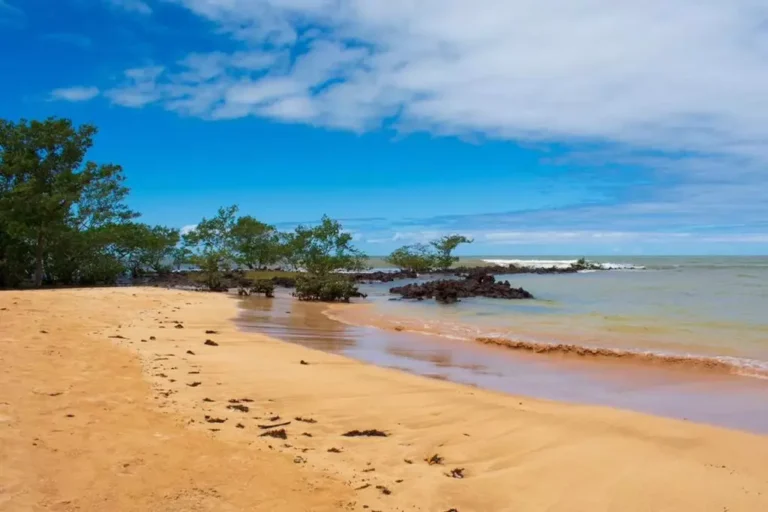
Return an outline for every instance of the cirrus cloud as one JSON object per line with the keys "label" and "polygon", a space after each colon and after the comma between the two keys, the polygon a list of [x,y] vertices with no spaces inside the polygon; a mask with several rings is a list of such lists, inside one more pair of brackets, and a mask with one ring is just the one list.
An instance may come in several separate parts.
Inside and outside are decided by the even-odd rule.
{"label": "cirrus cloud", "polygon": [[99,88],[95,87],[75,86],[73,87],[56,89],[51,91],[50,100],[56,100],[74,102],[80,102],[89,100],[94,98],[100,94]]}

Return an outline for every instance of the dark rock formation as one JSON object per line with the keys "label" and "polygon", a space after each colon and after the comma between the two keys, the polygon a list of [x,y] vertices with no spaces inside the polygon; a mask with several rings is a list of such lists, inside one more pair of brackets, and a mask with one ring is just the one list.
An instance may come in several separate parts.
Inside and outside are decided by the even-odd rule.
{"label": "dark rock formation", "polygon": [[351,277],[354,281],[359,282],[373,283],[378,282],[390,282],[402,279],[413,279],[419,276],[414,272],[399,270],[394,272],[384,272],[380,271],[352,274]]}
{"label": "dark rock formation", "polygon": [[532,294],[522,288],[513,288],[508,281],[497,282],[492,275],[477,273],[460,280],[440,280],[391,288],[390,293],[399,294],[404,298],[422,300],[428,298],[433,298],[442,303],[455,303],[461,298],[482,296],[481,297],[504,299],[529,299],[533,298]]}

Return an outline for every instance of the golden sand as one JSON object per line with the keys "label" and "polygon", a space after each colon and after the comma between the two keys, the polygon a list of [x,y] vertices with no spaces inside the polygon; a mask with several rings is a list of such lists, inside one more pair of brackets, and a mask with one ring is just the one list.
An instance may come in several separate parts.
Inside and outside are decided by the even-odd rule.
{"label": "golden sand", "polygon": [[[237,301],[225,295],[145,288],[0,292],[0,511],[54,510],[69,511],[308,511],[312,510],[527,511],[768,511],[768,437],[605,408],[563,404],[509,396],[380,368],[235,329]],[[385,432],[387,437],[344,437],[351,430]],[[287,439],[262,435],[284,428]],[[425,462],[438,454],[441,464]]]}

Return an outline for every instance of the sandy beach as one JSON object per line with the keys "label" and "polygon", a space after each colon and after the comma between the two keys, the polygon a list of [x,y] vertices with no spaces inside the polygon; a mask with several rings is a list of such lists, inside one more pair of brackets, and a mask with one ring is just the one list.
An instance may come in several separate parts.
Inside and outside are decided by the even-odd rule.
{"label": "sandy beach", "polygon": [[[146,288],[0,292],[0,511],[52,510],[221,511],[231,510],[308,511],[318,510],[445,511],[763,511],[768,509],[768,437],[606,408],[563,404],[501,394],[377,367],[236,329],[238,301],[229,295]],[[379,436],[344,436],[354,430]],[[283,429],[286,438],[263,436]]]}

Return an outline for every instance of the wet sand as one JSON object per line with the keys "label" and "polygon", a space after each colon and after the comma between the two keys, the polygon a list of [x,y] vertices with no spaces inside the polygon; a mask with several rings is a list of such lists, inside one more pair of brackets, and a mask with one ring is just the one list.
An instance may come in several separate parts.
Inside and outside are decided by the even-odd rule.
{"label": "wet sand", "polygon": [[[361,363],[345,357],[239,330],[232,320],[239,314],[238,301],[225,295],[127,288],[0,293],[1,376],[0,431],[0,510],[296,510],[363,510],[478,511],[762,511],[768,509],[768,437],[607,408],[520,398]],[[345,437],[343,433],[375,429],[386,437]],[[286,439],[262,436],[284,428]],[[425,462],[437,454],[440,465]]]}
{"label": "wet sand", "polygon": [[607,406],[768,434],[768,380],[731,375],[716,368],[670,365],[654,359],[639,361],[608,358],[585,358],[576,354],[554,352],[543,354],[511,351],[504,346],[489,346],[460,339],[453,339],[409,331],[394,331],[403,324],[395,318],[377,317],[369,304],[327,305],[297,302],[284,294],[274,299],[253,297],[242,302],[243,311],[237,321],[243,328],[315,349],[340,354],[380,366],[395,368],[421,375],[517,395],[554,400]]}

